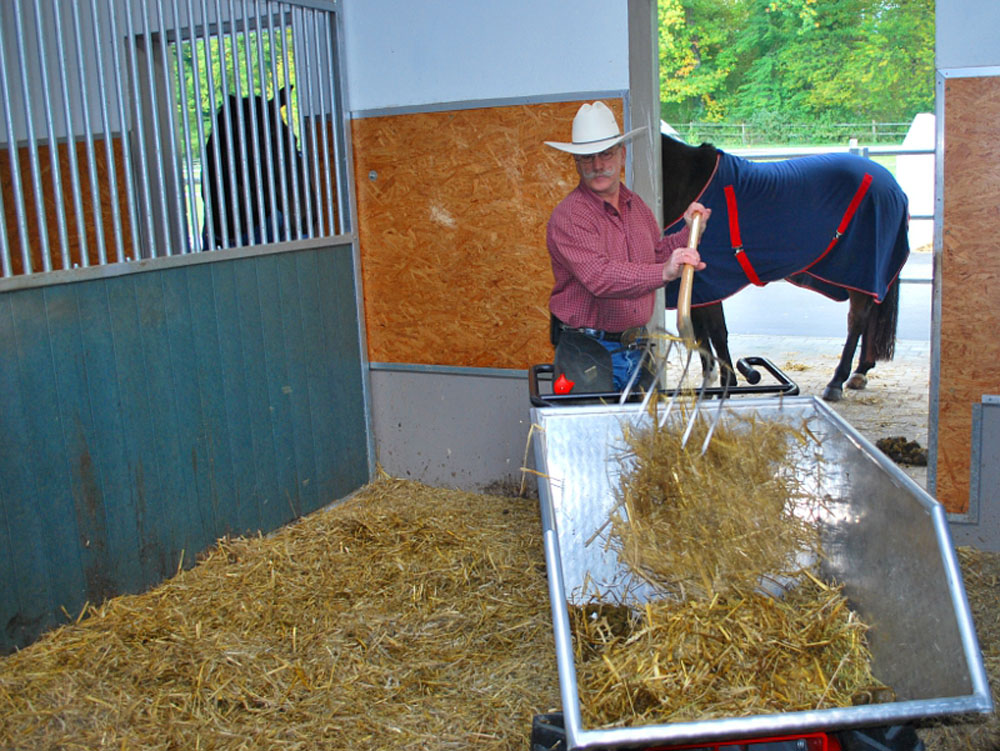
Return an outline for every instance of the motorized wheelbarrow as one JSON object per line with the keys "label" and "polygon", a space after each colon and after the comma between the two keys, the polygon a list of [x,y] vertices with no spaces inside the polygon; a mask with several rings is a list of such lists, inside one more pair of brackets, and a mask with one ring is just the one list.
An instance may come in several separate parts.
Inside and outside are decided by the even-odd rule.
{"label": "motorized wheelbarrow", "polygon": [[614,552],[598,538],[617,502],[615,490],[621,470],[623,426],[640,427],[651,419],[649,410],[636,403],[574,403],[537,395],[537,384],[532,393],[533,448],[539,493],[562,711],[534,717],[532,749],[744,749],[756,751],[852,751],[857,748],[917,751],[922,747],[912,727],[916,720],[970,713],[988,713],[994,708],[944,508],[826,404],[814,397],[792,395],[721,400],[713,405],[724,424],[755,412],[757,418],[809,425],[820,445],[815,457],[824,469],[808,473],[821,485],[814,490],[830,500],[818,522],[822,549],[818,573],[823,579],[841,584],[850,606],[867,625],[872,673],[894,691],[892,701],[862,705],[636,726],[595,728],[584,726],[578,690],[569,607],[593,602],[595,591],[612,600],[644,591]]}

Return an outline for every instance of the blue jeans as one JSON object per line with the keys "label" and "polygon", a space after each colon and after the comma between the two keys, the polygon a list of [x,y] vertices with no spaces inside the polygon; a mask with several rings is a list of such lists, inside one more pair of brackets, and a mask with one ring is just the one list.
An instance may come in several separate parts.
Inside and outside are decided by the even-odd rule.
{"label": "blue jeans", "polygon": [[628,383],[633,373],[641,364],[644,349],[640,347],[622,348],[621,343],[600,339],[600,344],[611,353],[613,377],[614,386],[616,391],[622,391]]}

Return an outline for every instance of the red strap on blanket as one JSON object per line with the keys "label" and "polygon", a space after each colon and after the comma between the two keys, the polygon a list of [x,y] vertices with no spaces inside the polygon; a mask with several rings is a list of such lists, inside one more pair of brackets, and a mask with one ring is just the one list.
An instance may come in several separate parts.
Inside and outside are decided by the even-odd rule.
{"label": "red strap on blanket", "polygon": [[871,173],[865,173],[864,177],[842,218],[835,235],[832,239],[825,252],[824,255],[837,243],[847,228],[847,227],[870,186],[873,179]]}
{"label": "red strap on blanket", "polygon": [[739,230],[737,206],[733,186],[728,184],[724,189],[728,211],[729,225],[731,244],[736,258],[748,279],[756,286],[766,286],[760,280],[744,251]]}

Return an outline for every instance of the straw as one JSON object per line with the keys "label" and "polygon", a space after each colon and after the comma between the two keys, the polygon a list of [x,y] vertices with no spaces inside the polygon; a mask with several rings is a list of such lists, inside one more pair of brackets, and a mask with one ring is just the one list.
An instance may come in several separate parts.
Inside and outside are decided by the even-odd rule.
{"label": "straw", "polygon": [[732,590],[711,599],[663,600],[648,602],[637,616],[591,608],[572,608],[581,710],[587,727],[596,728],[701,720],[816,709],[893,699],[891,693],[871,675],[864,626],[848,608],[840,591],[809,579],[779,600],[757,592]]}
{"label": "straw", "polygon": [[[626,450],[620,458],[623,466],[617,492],[619,503],[613,515],[610,543],[624,563],[638,575],[667,592],[709,597],[732,586],[751,587],[763,576],[797,572],[797,557],[804,552],[816,555],[820,547],[815,521],[825,504],[810,491],[812,474],[823,469],[815,463],[819,445],[806,424],[796,427],[788,423],[732,413],[726,422],[717,426],[714,439],[704,454],[683,442],[677,426],[690,421],[682,408],[663,424],[655,416],[645,428],[625,427],[623,437]],[[692,423],[698,440],[713,427],[704,414]]]}
{"label": "straw", "polygon": [[24,650],[0,661],[0,748],[35,749],[347,749],[520,749],[526,745],[533,714],[557,705],[558,691],[537,502],[472,494],[385,479],[337,507],[318,512],[270,536],[222,540],[194,567],[146,594],[120,597],[88,609],[78,624],[59,628]]}
{"label": "straw", "polygon": [[[78,624],[56,629],[23,651],[0,659],[0,748],[32,749],[350,749],[356,751],[391,749],[525,749],[533,714],[559,709],[558,682],[536,501],[466,493],[384,478],[336,507],[313,514],[271,536],[222,540],[193,568],[145,594],[119,597],[88,609]],[[959,548],[959,559],[994,695],[1000,673],[1000,554]],[[1000,746],[1000,720],[994,715],[952,719],[918,732],[930,751],[992,751]],[[631,608],[607,618],[616,630],[635,629]]]}

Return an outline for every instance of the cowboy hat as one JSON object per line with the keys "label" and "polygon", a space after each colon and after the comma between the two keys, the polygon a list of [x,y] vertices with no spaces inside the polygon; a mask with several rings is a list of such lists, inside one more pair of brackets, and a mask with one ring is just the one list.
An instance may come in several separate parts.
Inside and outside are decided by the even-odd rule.
{"label": "cowboy hat", "polygon": [[582,104],[574,118],[572,128],[572,143],[545,141],[545,144],[565,152],[577,155],[586,155],[597,154],[618,144],[643,131],[645,127],[635,128],[622,136],[613,112],[602,101],[597,101],[592,104]]}

